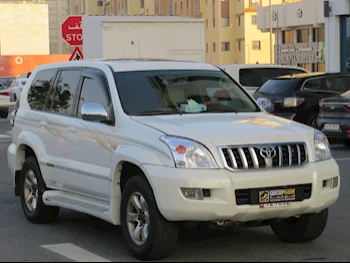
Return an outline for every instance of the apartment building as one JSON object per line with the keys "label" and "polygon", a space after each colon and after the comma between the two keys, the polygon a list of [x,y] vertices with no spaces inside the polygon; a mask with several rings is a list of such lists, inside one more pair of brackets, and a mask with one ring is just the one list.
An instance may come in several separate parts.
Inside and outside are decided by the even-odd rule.
{"label": "apartment building", "polygon": [[105,7],[104,0],[66,0],[67,2],[68,14],[71,15],[104,15],[105,13]]}
{"label": "apartment building", "polygon": [[[49,23],[48,4],[20,3],[8,3],[0,2],[0,56],[19,55],[48,55],[50,51],[49,48]],[[15,63],[19,65],[23,63],[23,59],[19,58],[18,62]]]}

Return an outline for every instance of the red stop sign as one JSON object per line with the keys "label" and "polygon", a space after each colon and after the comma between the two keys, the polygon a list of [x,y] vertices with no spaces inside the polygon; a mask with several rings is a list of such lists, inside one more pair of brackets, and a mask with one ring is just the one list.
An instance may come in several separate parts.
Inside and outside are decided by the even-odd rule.
{"label": "red stop sign", "polygon": [[82,17],[80,16],[70,16],[63,22],[62,27],[62,36],[63,38],[69,45],[74,46],[82,46],[82,33],[83,33],[81,25],[82,23]]}

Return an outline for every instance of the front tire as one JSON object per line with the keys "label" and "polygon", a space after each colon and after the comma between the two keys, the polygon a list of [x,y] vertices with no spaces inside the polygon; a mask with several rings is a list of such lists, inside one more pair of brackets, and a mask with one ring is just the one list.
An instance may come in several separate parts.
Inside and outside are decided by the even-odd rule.
{"label": "front tire", "polygon": [[153,192],[147,181],[141,176],[133,176],[126,184],[123,190],[121,204],[121,227],[124,238],[131,253],[137,258],[141,260],[153,260],[162,259],[168,256],[173,250],[175,248],[178,236],[178,227],[173,223],[166,220],[159,212]]}
{"label": "front tire", "polygon": [[42,177],[38,163],[35,157],[29,157],[25,162],[22,169],[20,179],[19,185],[20,189],[20,195],[22,207],[25,215],[27,219],[31,222],[36,224],[40,224],[52,222],[56,219],[59,213],[59,208],[57,207],[46,206],[43,202],[42,197],[46,187]]}
{"label": "front tire", "polygon": [[279,239],[284,242],[291,243],[304,243],[313,241],[320,237],[324,231],[328,220],[328,209],[326,209],[317,214],[310,214],[302,215],[298,218],[294,218],[286,219],[281,221],[275,222],[271,225],[272,229],[277,237]]}

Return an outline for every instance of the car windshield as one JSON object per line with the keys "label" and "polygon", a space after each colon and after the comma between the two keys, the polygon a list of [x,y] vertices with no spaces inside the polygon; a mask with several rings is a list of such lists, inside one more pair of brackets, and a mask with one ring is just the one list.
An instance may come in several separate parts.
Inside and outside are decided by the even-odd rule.
{"label": "car windshield", "polygon": [[286,92],[288,92],[295,88],[296,86],[297,79],[286,79],[280,78],[282,79],[272,79],[266,82],[257,92],[264,94],[282,94]]}
{"label": "car windshield", "polygon": [[225,74],[221,71],[187,70],[169,70],[165,71],[151,71],[115,73],[115,78],[120,99],[123,108],[126,114],[133,115],[154,115],[188,113],[240,112],[261,112],[260,108],[253,101],[240,87]]}
{"label": "car windshield", "polygon": [[11,84],[15,78],[0,78],[0,82],[6,87],[10,87]]}

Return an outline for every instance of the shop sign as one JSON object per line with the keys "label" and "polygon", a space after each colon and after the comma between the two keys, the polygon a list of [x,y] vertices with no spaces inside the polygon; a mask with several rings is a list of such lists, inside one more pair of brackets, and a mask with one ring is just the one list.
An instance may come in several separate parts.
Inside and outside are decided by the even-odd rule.
{"label": "shop sign", "polygon": [[278,62],[281,64],[288,64],[293,61],[299,64],[314,63],[323,63],[323,56],[324,44],[321,42],[314,42],[310,43],[306,43],[286,44],[274,45],[277,50]]}

